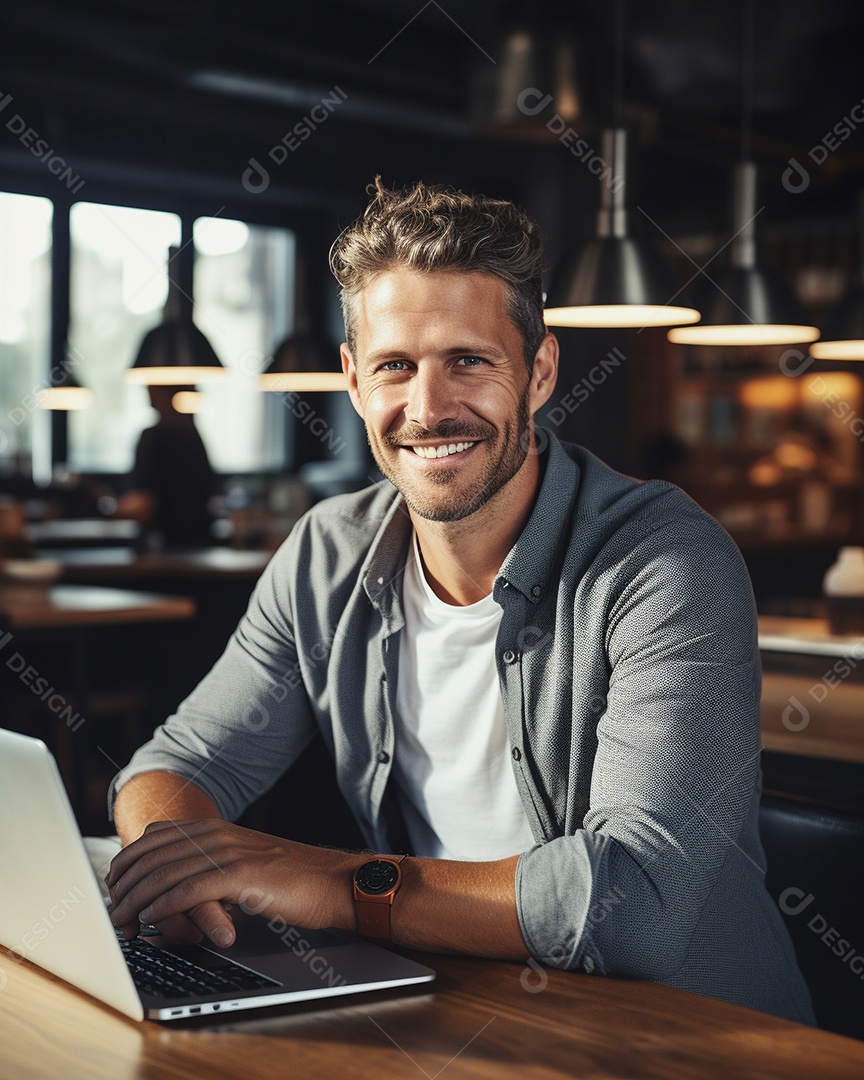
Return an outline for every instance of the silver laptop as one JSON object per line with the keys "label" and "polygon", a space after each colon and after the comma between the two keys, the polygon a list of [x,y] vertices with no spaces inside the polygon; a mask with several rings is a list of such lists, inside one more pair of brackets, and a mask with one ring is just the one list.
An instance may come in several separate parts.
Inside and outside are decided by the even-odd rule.
{"label": "silver laptop", "polygon": [[435,978],[435,971],[352,935],[326,931],[306,931],[280,922],[238,913],[236,943],[229,948],[179,945],[147,928],[130,943],[121,940],[113,926],[53,757],[42,741],[0,729],[0,944],[134,1019],[174,1020],[193,1016],[282,1004],[427,982]]}

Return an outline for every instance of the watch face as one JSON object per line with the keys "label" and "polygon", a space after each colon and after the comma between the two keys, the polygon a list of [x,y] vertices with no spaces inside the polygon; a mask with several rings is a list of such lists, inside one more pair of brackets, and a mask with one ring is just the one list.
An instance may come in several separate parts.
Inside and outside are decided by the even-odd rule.
{"label": "watch face", "polygon": [[355,871],[355,881],[358,887],[362,892],[376,895],[384,893],[391,889],[397,882],[399,877],[398,866],[388,861],[382,860],[375,860],[364,864]]}

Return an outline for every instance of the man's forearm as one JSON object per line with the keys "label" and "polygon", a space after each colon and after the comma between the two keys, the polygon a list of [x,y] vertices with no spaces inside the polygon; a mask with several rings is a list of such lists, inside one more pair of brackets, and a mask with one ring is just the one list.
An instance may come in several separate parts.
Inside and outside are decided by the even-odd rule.
{"label": "man's forearm", "polygon": [[148,824],[154,821],[167,820],[185,821],[206,818],[217,818],[221,816],[213,801],[188,778],[165,771],[153,771],[134,776],[121,788],[115,800],[114,811],[115,826],[124,846],[141,836]]}
{"label": "man's forearm", "polygon": [[[238,905],[268,918],[311,929],[332,927],[357,930],[352,883],[353,874],[371,855],[310,846],[219,821],[215,805],[197,789],[172,774],[150,772],[126,784],[118,829],[129,847],[115,857],[108,880],[114,903],[111,919],[126,932],[137,932],[138,919],[159,925],[187,913],[200,931],[223,946],[234,938],[233,921],[227,909]],[[390,912],[393,942],[414,949],[524,960],[529,954],[519,924],[515,888],[517,856],[491,862],[467,862],[411,857],[401,863],[403,882]],[[198,818],[184,817],[183,800],[194,800]],[[131,843],[151,820],[165,822]]]}
{"label": "man's forearm", "polygon": [[[529,954],[520,928],[515,895],[515,880],[518,855],[507,859],[488,862],[468,862],[423,858],[407,858],[401,864],[403,882],[391,910],[391,933],[395,944],[424,951],[452,952],[503,959],[525,959]],[[352,868],[347,872],[335,853],[326,852],[323,857],[331,856],[335,875],[323,876],[320,887],[332,898],[332,925],[349,930],[356,929],[351,873],[370,856],[358,855],[348,856]]]}
{"label": "man's forearm", "polygon": [[529,954],[520,928],[515,897],[515,880],[518,855],[510,858],[493,862],[474,863],[422,858],[404,860],[402,867],[404,884],[395,898],[392,917],[393,941],[404,946],[431,951],[455,952],[504,959],[525,959]]}

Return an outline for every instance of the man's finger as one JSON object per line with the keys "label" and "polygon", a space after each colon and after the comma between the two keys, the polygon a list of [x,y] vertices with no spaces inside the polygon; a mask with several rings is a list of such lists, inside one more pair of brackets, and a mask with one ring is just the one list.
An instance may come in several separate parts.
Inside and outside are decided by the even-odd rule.
{"label": "man's finger", "polygon": [[179,843],[185,840],[193,841],[196,836],[213,832],[214,825],[218,827],[223,822],[212,819],[204,819],[200,821],[163,821],[151,823],[140,837],[122,849],[113,859],[105,882],[110,889],[122,875],[138,860],[144,855],[173,843]]}
{"label": "man's finger", "polygon": [[155,924],[160,933],[176,941],[187,944],[198,944],[202,939],[202,933],[188,915],[181,914],[170,917]]}
{"label": "man's finger", "polygon": [[[110,888],[111,904],[110,915],[116,926],[125,924],[140,913],[145,922],[155,921],[144,911],[157,902],[171,896],[177,910],[184,910],[205,899],[219,899],[225,883],[219,867],[208,857],[194,854],[182,854],[168,862],[140,860]],[[207,897],[201,895],[199,889],[213,889],[213,874],[218,877],[216,889]],[[162,917],[175,913],[166,911],[163,906]]]}
{"label": "man's finger", "polygon": [[232,945],[236,939],[236,932],[233,922],[224,905],[218,901],[210,901],[197,905],[188,912],[188,917],[194,925],[204,936],[215,944],[223,948]]}

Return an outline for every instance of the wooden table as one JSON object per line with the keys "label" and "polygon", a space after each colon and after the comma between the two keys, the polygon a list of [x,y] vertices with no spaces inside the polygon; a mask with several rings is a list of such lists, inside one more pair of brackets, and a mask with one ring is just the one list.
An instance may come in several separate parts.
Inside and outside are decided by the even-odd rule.
{"label": "wooden table", "polygon": [[0,622],[12,631],[48,630],[103,625],[190,619],[196,610],[193,601],[185,597],[169,596],[111,588],[77,585],[42,586],[27,584],[0,584]]}
{"label": "wooden table", "polygon": [[779,753],[860,764],[864,764],[864,638],[860,635],[833,635],[825,619],[759,617],[759,643],[763,658],[763,688],[761,706],[762,743],[764,748]]}
{"label": "wooden table", "polygon": [[[196,604],[190,598],[84,585],[47,586],[0,583],[0,697],[7,726],[15,726],[19,721],[10,721],[6,697],[11,687],[23,694],[26,701],[40,711],[38,723],[48,725],[45,730],[21,727],[46,739],[52,747],[76,813],[86,813],[89,763],[94,753],[88,728],[86,734],[77,732],[94,705],[91,671],[95,647],[91,642],[92,635],[114,633],[114,628],[127,627],[126,635],[140,632],[140,626],[193,619]],[[120,705],[129,742],[139,746],[145,736],[140,715],[126,703]],[[44,704],[43,688],[50,687],[56,709]],[[45,649],[51,650],[56,661],[49,665],[42,655]],[[32,699],[22,685],[35,695]]]}
{"label": "wooden table", "polygon": [[46,550],[40,554],[61,563],[64,581],[80,583],[140,582],[142,586],[154,579],[215,580],[221,582],[232,580],[246,580],[254,583],[270,560],[272,553],[215,547],[187,551],[139,553],[130,548],[91,548]]}
{"label": "wooden table", "polygon": [[759,616],[758,625],[759,647],[762,652],[794,654],[815,657],[831,657],[858,656],[859,660],[864,656],[864,639],[861,634],[839,635],[831,634],[828,619],[773,616]]}
{"label": "wooden table", "polygon": [[164,668],[160,686],[165,700],[174,706],[188,695],[213,667],[246,610],[254,586],[272,556],[269,552],[245,551],[220,547],[138,554],[130,549],[62,549],[43,553],[61,564],[63,583],[97,585],[134,590],[148,590],[163,596],[178,595],[191,598],[195,605],[195,622],[185,639],[182,663],[169,663]]}
{"label": "wooden table", "polygon": [[30,523],[25,528],[25,535],[35,546],[80,545],[128,544],[137,540],[141,534],[141,526],[139,522],[129,519],[62,519]]}
{"label": "wooden table", "polygon": [[133,1022],[0,949],[0,1076],[16,1080],[122,1080],[136,1078],[271,1080],[277,1077],[400,1080],[517,1077],[521,1080],[561,1078],[744,1078],[830,1080],[864,1076],[864,1043],[656,984],[550,971],[539,975],[521,964],[448,957],[419,957],[439,971],[437,983],[410,992],[385,991],[324,1003],[309,1003],[173,1025]]}

